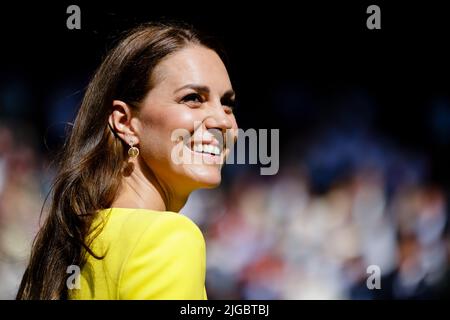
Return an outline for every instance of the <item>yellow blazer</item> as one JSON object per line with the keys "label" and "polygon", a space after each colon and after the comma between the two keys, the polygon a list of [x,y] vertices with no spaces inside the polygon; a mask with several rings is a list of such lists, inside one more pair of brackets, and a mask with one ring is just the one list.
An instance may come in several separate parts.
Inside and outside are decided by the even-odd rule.
{"label": "yellow blazer", "polygon": [[88,254],[86,263],[81,270],[80,284],[79,289],[69,289],[69,299],[193,299],[206,300],[205,280],[206,260],[204,238],[199,228],[187,217],[175,212],[162,212],[143,209],[113,208],[99,211],[97,221],[103,224],[103,228],[90,246],[96,255],[104,255],[103,259],[99,260]]}

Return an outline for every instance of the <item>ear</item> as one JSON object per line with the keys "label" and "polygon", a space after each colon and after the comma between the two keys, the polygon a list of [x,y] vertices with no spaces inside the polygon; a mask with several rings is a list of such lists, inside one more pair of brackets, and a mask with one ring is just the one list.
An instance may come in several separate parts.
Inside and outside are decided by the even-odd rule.
{"label": "ear", "polygon": [[139,144],[139,139],[134,129],[131,124],[132,115],[132,111],[130,106],[126,103],[120,100],[113,100],[113,110],[108,119],[109,125],[124,142],[128,144],[130,143],[130,139],[134,139],[134,145]]}

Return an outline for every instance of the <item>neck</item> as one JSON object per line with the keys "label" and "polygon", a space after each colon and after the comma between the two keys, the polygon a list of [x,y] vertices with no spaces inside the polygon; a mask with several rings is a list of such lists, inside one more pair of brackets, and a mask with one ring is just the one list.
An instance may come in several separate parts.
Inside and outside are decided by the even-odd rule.
{"label": "neck", "polygon": [[162,182],[147,165],[143,165],[137,160],[131,160],[123,172],[121,187],[118,195],[111,207],[134,208],[138,208],[159,211],[168,211],[179,212],[188,199],[188,195],[184,196],[179,195]]}

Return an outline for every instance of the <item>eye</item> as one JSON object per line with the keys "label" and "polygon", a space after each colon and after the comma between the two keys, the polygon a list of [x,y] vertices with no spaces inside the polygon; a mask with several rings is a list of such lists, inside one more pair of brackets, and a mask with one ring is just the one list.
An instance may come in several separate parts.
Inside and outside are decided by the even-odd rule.
{"label": "eye", "polygon": [[236,105],[236,103],[234,99],[229,98],[225,98],[221,100],[222,105],[227,109],[225,109],[227,113],[233,113],[235,109]]}
{"label": "eye", "polygon": [[202,96],[197,93],[192,93],[183,97],[181,101],[183,103],[187,103],[185,102],[196,104],[200,104],[204,101],[203,100]]}

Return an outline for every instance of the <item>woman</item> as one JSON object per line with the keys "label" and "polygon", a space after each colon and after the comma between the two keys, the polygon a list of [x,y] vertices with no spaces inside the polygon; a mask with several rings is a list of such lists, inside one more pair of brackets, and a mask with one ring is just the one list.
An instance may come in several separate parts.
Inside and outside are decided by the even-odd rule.
{"label": "woman", "polygon": [[[221,167],[229,150],[229,141],[234,140],[237,126],[233,111],[234,94],[226,68],[217,52],[190,29],[173,25],[147,24],[133,30],[108,54],[89,84],[71,133],[64,146],[53,190],[50,212],[33,245],[30,261],[22,280],[17,299],[206,299],[205,283],[205,246],[203,237],[197,226],[188,218],[177,213],[186,202],[190,193],[199,188],[212,188],[221,182]],[[77,265],[81,268],[80,281],[68,281]],[[189,133],[176,136],[175,132]]]}

